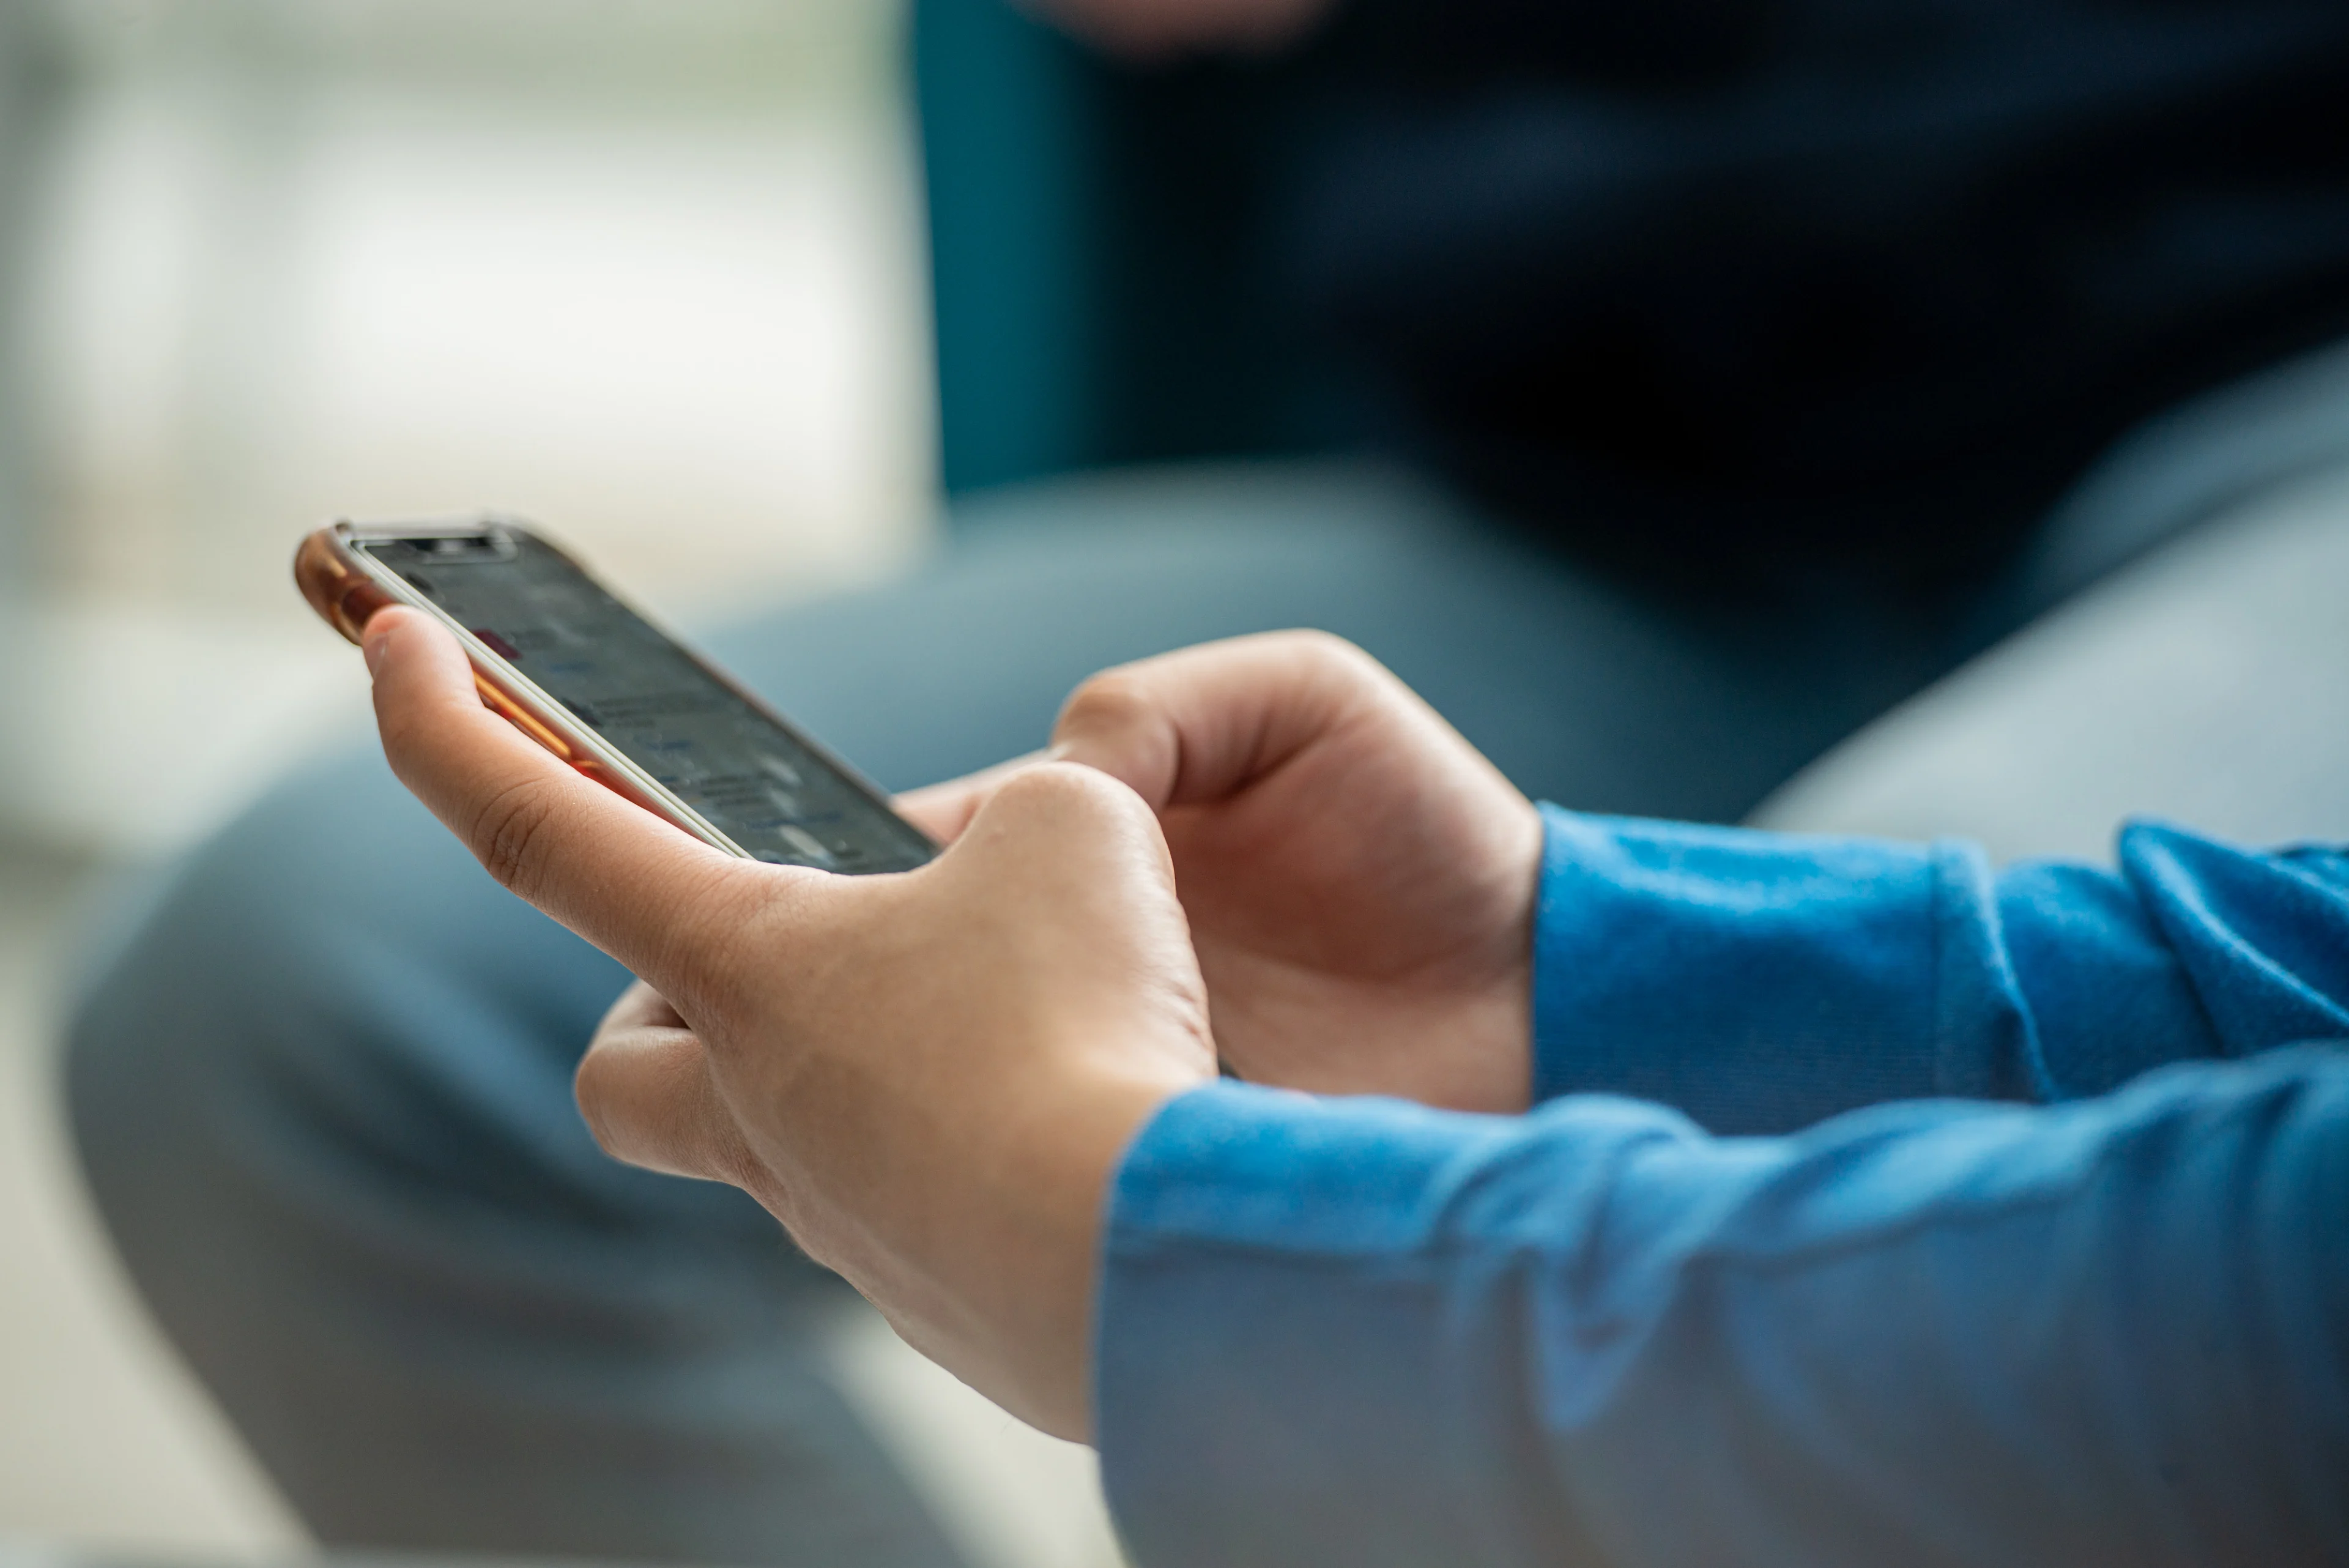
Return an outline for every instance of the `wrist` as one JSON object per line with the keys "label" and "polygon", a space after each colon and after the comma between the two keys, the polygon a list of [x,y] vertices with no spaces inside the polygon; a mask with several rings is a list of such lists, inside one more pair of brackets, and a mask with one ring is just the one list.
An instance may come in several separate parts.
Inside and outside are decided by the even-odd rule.
{"label": "wrist", "polygon": [[1212,1075],[1127,1070],[1086,1075],[1054,1092],[1021,1095],[1015,1113],[1003,1118],[998,1191],[985,1200],[984,1210],[1000,1219],[967,1259],[981,1320],[996,1326],[994,1358],[1003,1368],[1002,1387],[1019,1390],[1016,1399],[989,1389],[1008,1408],[1041,1430],[1072,1441],[1090,1441],[1092,1329],[1108,1203],[1117,1170],[1135,1139],[1165,1106]]}

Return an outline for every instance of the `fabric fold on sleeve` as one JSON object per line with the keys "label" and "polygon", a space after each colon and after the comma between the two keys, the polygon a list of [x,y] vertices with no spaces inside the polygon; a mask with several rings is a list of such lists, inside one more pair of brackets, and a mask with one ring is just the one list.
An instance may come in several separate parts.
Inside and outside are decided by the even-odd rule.
{"label": "fabric fold on sleeve", "polygon": [[2114,867],[2027,861],[1994,874],[1976,846],[1793,835],[1581,815],[1548,806],[1535,938],[1535,1089],[1537,1101],[1587,1091],[1669,1103],[1716,1134],[1788,1132],[1868,1105],[1929,1097],[2054,1102],[2104,1093],[2170,1062],[2244,1056],[2295,1041],[2349,1034],[2349,867],[2335,847],[2251,852],[2157,822],[2132,823],[2120,834]]}
{"label": "fabric fold on sleeve", "polygon": [[1112,1510],[1143,1568],[1522,1568],[1583,1562],[1664,1567],[1857,1568],[1899,1560],[1977,1568],[2067,1561],[2329,1563],[2349,1551],[2349,1343],[2339,1327],[2349,1256],[2332,1244],[2349,1190],[2349,1055],[2335,1045],[2168,1068],[2116,1095],[2049,1108],[1928,1100],[1857,1111],[1787,1137],[1715,1139],[1663,1106],[1576,1096],[1506,1119],[1221,1084],[1171,1101],[1128,1149],[1109,1199],[1097,1318],[1095,1435]]}
{"label": "fabric fold on sleeve", "polygon": [[1537,1101],[1576,1092],[1607,1092],[1673,1105],[1714,1133],[1785,1132],[1868,1104],[1948,1094],[2028,1096],[2034,1085],[2026,1013],[2002,961],[1990,874],[1971,846],[1804,836],[1582,815],[1547,805],[1535,950],[1535,1089]]}
{"label": "fabric fold on sleeve", "polygon": [[[1539,1443],[1496,1449],[1485,1438],[1491,1410],[1523,1407],[1519,1391],[1465,1381],[1462,1332],[1490,1341],[1490,1324],[1462,1321],[1464,1266],[1443,1239],[1516,1137],[1518,1120],[1435,1112],[1394,1100],[1313,1097],[1230,1082],[1193,1091],[1164,1107],[1129,1152],[1113,1187],[1098,1314],[1095,1433],[1112,1511],[1127,1532],[1148,1539],[1144,1563],[1330,1563],[1340,1542],[1350,1568],[1484,1560],[1464,1544],[1503,1524],[1463,1499],[1509,1496],[1508,1469],[1538,1454]],[[1657,1107],[1588,1102],[1622,1139],[1696,1137],[1686,1121]],[[1546,1518],[1539,1532],[1553,1541],[1575,1533],[1571,1521]],[[1566,1183],[1541,1206],[1551,1210],[1578,1201]],[[1363,1540],[1362,1521],[1374,1511],[1376,1542]],[[1527,1486],[1513,1492],[1521,1500],[1554,1491]]]}

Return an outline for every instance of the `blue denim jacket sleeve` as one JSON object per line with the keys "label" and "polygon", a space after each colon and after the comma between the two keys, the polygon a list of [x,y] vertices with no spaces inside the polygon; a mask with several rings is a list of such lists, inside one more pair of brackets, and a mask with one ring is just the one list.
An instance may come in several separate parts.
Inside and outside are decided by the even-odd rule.
{"label": "blue denim jacket sleeve", "polygon": [[2116,872],[2028,866],[1993,878],[1972,853],[1552,816],[1537,944],[1540,1105],[1524,1117],[1483,1117],[1223,1083],[1170,1103],[1128,1150],[1111,1193],[1097,1318],[1095,1428],[1112,1510],[1143,1565],[1868,1565],[2349,1562],[2349,1052],[2291,1041],[2349,1037],[2349,871],[2328,851],[2251,856],[2165,827],[2129,829]]}

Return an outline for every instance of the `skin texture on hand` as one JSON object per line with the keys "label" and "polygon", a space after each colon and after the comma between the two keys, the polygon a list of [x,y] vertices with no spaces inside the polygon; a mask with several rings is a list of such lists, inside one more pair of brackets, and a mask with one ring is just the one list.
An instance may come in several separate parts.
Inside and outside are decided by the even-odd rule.
{"label": "skin texture on hand", "polygon": [[365,642],[385,751],[399,778],[511,888],[644,977],[607,1015],[578,1071],[577,1098],[601,1145],[633,1164],[740,1186],[878,1307],[908,1342],[1016,1414],[1051,1433],[1083,1438],[1089,1418],[1092,1299],[1107,1187],[1126,1146],[1164,1101],[1213,1076],[1217,1053],[1250,1079],[1319,1091],[1382,1093],[1487,1112],[1522,1109],[1528,1096],[1531,919],[1542,832],[1534,807],[1415,696],[1360,650],[1319,633],[1281,633],[1209,645],[1108,671],[1081,686],[1061,713],[1050,752],[901,798],[900,806],[948,846],[933,864],[905,875],[852,877],[744,861],[708,847],[562,765],[480,704],[461,650],[427,618],[391,608],[368,622]]}
{"label": "skin texture on hand", "polygon": [[[1226,1062],[1250,1080],[1321,1092],[1392,1094],[1458,1109],[1522,1111],[1530,1098],[1531,938],[1542,832],[1535,806],[1412,691],[1357,648],[1322,633],[1282,632],[1208,644],[1107,671],[1078,689],[1061,715],[1050,756],[1085,763],[1123,781],[1159,814],[1211,1001],[1215,1036]],[[950,836],[1004,776],[1000,770],[906,796],[905,805],[940,836]]]}
{"label": "skin texture on hand", "polygon": [[1215,1072],[1206,996],[1157,822],[1133,791],[1100,771],[1062,763],[1022,768],[962,794],[957,839],[933,864],[906,875],[853,877],[740,860],[708,847],[566,768],[481,706],[456,642],[422,616],[392,608],[369,620],[365,641],[383,745],[397,774],[505,886],[613,955],[646,981],[615,1006],[579,1069],[577,1097],[600,1143],[620,1159],[743,1187],[815,1258],[843,1273],[916,1346],[1007,1408],[1048,1431],[1081,1438],[1088,1424],[1090,1322],[1103,1196],[1122,1151],[1159,1105]]}

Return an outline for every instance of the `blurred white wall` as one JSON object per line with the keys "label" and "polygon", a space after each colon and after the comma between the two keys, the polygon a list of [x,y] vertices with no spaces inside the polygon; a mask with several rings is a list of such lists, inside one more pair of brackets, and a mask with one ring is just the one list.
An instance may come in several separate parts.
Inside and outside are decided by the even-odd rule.
{"label": "blurred white wall", "polygon": [[5,570],[15,608],[0,621],[0,832],[141,856],[188,841],[292,755],[361,714],[357,661],[307,618],[285,574],[294,543],[319,521],[497,506],[540,518],[644,599],[687,617],[866,577],[904,563],[925,541],[933,489],[925,286],[910,139],[897,87],[895,6],[835,0],[14,0],[22,40],[54,57],[59,84],[20,200],[21,507]]}

